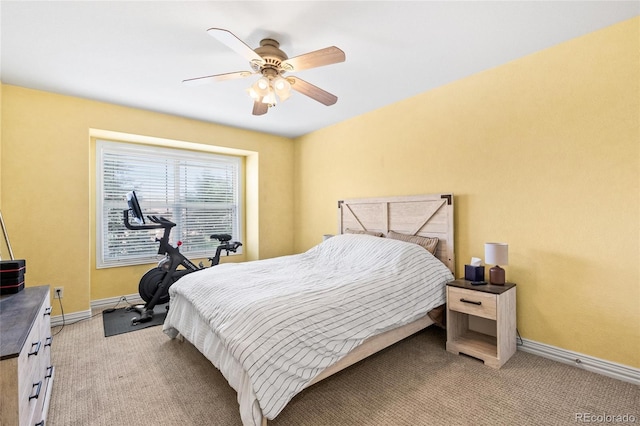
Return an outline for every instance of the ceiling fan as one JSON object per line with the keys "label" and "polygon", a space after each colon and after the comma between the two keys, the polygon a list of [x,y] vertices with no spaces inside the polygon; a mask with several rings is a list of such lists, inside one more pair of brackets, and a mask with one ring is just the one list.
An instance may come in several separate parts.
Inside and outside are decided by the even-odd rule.
{"label": "ceiling fan", "polygon": [[217,28],[211,28],[206,31],[216,39],[248,60],[252,71],[241,71],[194,78],[183,80],[184,84],[190,85],[248,77],[255,74],[262,75],[247,91],[254,100],[253,115],[262,115],[266,113],[269,107],[275,106],[277,100],[284,101],[289,97],[292,89],[328,106],[335,104],[337,100],[336,96],[320,88],[297,77],[289,76],[284,77],[284,73],[298,71],[328,65],[345,61],[345,55],[342,50],[334,46],[329,47],[290,58],[279,48],[279,43],[275,40],[268,38],[262,40],[258,48],[252,49],[228,30]]}

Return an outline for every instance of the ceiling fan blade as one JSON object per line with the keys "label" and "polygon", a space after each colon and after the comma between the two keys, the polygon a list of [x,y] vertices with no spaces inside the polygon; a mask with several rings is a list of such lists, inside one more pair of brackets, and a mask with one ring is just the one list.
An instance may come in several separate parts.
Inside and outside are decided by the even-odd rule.
{"label": "ceiling fan blade", "polygon": [[291,88],[327,106],[332,105],[336,103],[338,98],[334,95],[320,88],[297,77],[290,77],[286,79],[291,83]]}
{"label": "ceiling fan blade", "polygon": [[281,65],[283,69],[290,72],[328,65],[346,61],[345,53],[340,49],[334,46],[325,48],[284,60]]}
{"label": "ceiling fan blade", "polygon": [[253,64],[260,65],[264,64],[263,58],[241,40],[228,30],[216,28],[211,28],[207,30],[208,34],[215,38],[219,41],[239,54]]}
{"label": "ceiling fan blade", "polygon": [[219,81],[229,80],[239,78],[244,78],[249,76],[254,73],[247,71],[239,71],[236,72],[200,77],[182,80],[183,84],[192,86],[197,85]]}
{"label": "ceiling fan blade", "polygon": [[254,104],[252,114],[257,116],[266,114],[268,110],[268,104],[261,102],[261,99],[259,100],[254,101]]}

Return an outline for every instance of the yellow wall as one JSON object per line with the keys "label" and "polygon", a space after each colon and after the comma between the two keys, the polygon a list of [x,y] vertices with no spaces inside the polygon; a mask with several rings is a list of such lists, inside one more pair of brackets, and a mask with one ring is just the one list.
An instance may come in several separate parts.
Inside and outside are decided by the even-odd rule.
{"label": "yellow wall", "polygon": [[[293,249],[292,219],[293,145],[290,139],[262,134],[155,113],[7,85],[2,85],[2,96],[2,212],[6,223],[11,232],[11,241],[16,257],[27,259],[26,284],[30,286],[49,284],[53,287],[64,286],[64,308],[66,313],[86,311],[92,300],[137,293],[138,280],[149,265],[95,270],[95,225],[94,144],[90,136],[91,129],[104,129],[112,131],[237,149],[250,152],[246,162],[250,177],[246,190],[248,211],[245,236],[246,254],[239,260],[270,257],[291,254]],[[58,304],[53,303],[54,315],[60,315]]]}
{"label": "yellow wall", "polygon": [[517,316],[519,331],[524,338],[640,368],[640,227],[640,85],[640,18],[636,18],[333,126],[297,139],[295,151],[295,249],[299,252],[321,241],[322,233],[336,233],[336,201],[342,198],[448,192],[455,194],[457,276],[471,256],[484,257],[483,243],[500,240],[510,244],[507,279],[518,284]]}

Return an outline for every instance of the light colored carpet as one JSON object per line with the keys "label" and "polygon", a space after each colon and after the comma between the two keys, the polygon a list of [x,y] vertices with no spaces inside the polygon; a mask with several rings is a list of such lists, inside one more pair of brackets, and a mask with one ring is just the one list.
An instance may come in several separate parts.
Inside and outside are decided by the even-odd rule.
{"label": "light colored carpet", "polygon": [[[494,370],[471,358],[451,354],[445,351],[445,332],[431,327],[305,390],[294,398],[275,420],[268,422],[272,426],[395,425],[551,425],[575,424],[578,412],[593,415],[632,415],[640,425],[640,387],[519,351],[501,370]],[[241,426],[235,393],[217,370],[191,344],[168,339],[159,326],[107,338],[103,336],[102,317],[98,316],[66,327],[54,338],[52,357],[56,370],[47,426],[86,425],[200,425]]]}

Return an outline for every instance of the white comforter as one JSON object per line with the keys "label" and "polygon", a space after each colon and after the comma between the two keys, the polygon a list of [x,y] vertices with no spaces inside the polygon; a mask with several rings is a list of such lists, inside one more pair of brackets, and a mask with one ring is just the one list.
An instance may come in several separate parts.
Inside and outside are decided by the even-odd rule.
{"label": "white comforter", "polygon": [[[338,235],[301,254],[245,263],[226,263],[187,275],[170,287],[171,298],[186,299],[195,307],[204,323],[208,324],[219,341],[245,371],[263,415],[269,419],[275,418],[285,405],[319,373],[339,360],[369,337],[415,320],[445,302],[445,283],[454,278],[448,268],[423,248],[415,244],[364,235]],[[170,335],[175,335],[171,308],[163,329]]]}

